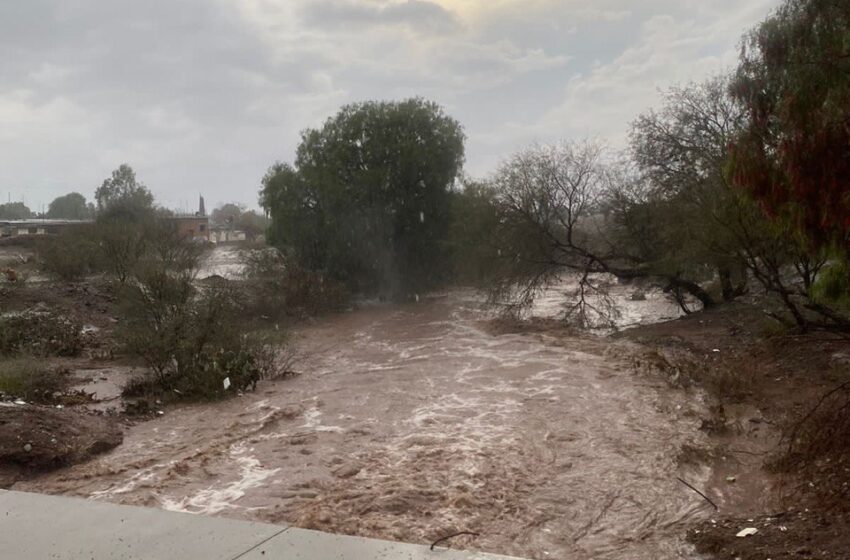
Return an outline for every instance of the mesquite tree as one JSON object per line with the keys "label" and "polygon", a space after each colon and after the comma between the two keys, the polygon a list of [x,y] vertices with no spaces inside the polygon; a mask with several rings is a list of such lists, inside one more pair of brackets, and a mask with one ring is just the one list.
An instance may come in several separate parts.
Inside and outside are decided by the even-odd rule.
{"label": "mesquite tree", "polygon": [[[613,309],[605,288],[606,279],[611,275],[621,280],[654,279],[673,292],[690,294],[708,307],[715,302],[699,283],[677,271],[672,273],[654,267],[635,246],[643,239],[635,235],[635,243],[623,243],[621,224],[628,190],[640,190],[634,183],[640,180],[626,168],[610,161],[602,147],[592,141],[532,147],[517,154],[502,165],[491,182],[495,193],[500,216],[492,234],[496,250],[492,258],[498,264],[492,268],[493,281],[490,296],[493,301],[507,304],[512,311],[528,308],[540,292],[562,278],[567,271],[577,274],[577,286],[566,307],[566,316],[582,325],[612,320]],[[650,228],[656,225],[648,221],[642,223]]]}
{"label": "mesquite tree", "polygon": [[725,170],[728,159],[728,145],[744,124],[745,113],[727,94],[728,78],[719,76],[705,82],[672,88],[665,93],[663,105],[657,110],[651,110],[643,114],[631,125],[631,156],[646,180],[645,202],[651,215],[642,217],[664,225],[661,234],[654,237],[655,266],[669,271],[682,270],[694,276],[716,275],[723,299],[728,301],[742,294],[746,287],[745,263],[740,255],[740,242],[733,226],[740,196],[730,185]]}

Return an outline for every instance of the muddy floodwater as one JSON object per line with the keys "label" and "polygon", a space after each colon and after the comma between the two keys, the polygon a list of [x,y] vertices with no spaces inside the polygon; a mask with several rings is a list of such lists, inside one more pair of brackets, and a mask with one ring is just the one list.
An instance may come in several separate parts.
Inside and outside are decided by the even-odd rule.
{"label": "muddy floodwater", "polygon": [[258,391],[222,403],[169,409],[163,417],[128,428],[124,445],[98,459],[16,486],[23,489],[235,518],[293,524],[327,531],[425,543],[461,529],[481,534],[454,539],[453,546],[531,558],[652,560],[695,557],[682,539],[685,524],[713,513],[706,503],[675,479],[685,475],[695,486],[707,483],[708,469],[681,470],[676,458],[683,444],[700,446],[700,397],[669,389],[659,380],[633,372],[628,366],[629,345],[604,338],[556,333],[492,334],[478,298],[462,291],[408,305],[370,305],[299,328],[296,338],[301,357],[296,378],[262,384]]}

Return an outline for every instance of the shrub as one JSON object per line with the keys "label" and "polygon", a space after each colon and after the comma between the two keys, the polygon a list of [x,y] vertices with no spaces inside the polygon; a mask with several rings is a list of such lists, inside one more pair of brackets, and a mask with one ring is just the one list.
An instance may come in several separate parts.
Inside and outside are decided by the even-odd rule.
{"label": "shrub", "polygon": [[79,355],[83,346],[81,327],[76,321],[48,312],[31,311],[23,313],[0,318],[0,355],[10,356],[18,354],[26,354],[41,357],[52,356],[73,357]]}
{"label": "shrub", "polygon": [[351,296],[343,284],[327,279],[317,272],[310,271],[288,260],[277,249],[267,249],[247,252],[243,258],[246,265],[246,304],[251,315],[273,320],[288,318],[302,318],[339,310],[345,306]]}
{"label": "shrub", "polygon": [[41,366],[31,357],[0,360],[0,396],[18,398],[33,402],[44,403],[52,402],[55,394],[63,390],[65,384],[57,371],[47,369]]}
{"label": "shrub", "polygon": [[120,294],[125,320],[119,334],[127,350],[148,364],[149,373],[129,384],[124,393],[129,395],[154,394],[180,399],[201,400],[216,399],[255,387],[258,380],[275,375],[274,353],[265,345],[244,333],[243,319],[245,312],[240,292],[229,281],[219,280],[196,286],[194,279],[198,262],[198,246],[178,239],[173,231],[164,230],[152,238],[150,251],[135,268]]}
{"label": "shrub", "polygon": [[244,337],[241,341],[233,340],[198,351],[189,345],[179,345],[173,349],[172,364],[162,369],[151,368],[149,373],[132,380],[123,390],[124,396],[139,396],[156,395],[181,400],[215,400],[224,398],[237,392],[255,389],[258,381],[274,377],[275,371],[274,357],[267,349],[256,344],[254,340]]}
{"label": "shrub", "polygon": [[834,305],[842,309],[850,309],[850,272],[847,261],[843,259],[837,259],[824,266],[812,288],[812,299],[817,303],[825,305]]}
{"label": "shrub", "polygon": [[101,262],[99,258],[99,248],[96,239],[96,230],[90,226],[79,226],[58,236],[42,240],[37,247],[37,256],[39,265],[42,271],[55,278],[66,281],[73,281],[82,279],[91,274],[99,271]]}

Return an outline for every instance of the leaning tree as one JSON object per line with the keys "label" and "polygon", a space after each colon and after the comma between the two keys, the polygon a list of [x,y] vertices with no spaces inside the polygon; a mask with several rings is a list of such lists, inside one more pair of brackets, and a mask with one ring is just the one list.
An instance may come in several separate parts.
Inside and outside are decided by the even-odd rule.
{"label": "leaning tree", "polygon": [[[656,267],[639,245],[646,239],[631,232],[630,242],[625,242],[622,226],[624,207],[634,212],[634,205],[622,202],[643,189],[640,178],[626,166],[612,161],[600,145],[591,142],[532,147],[517,154],[503,164],[492,179],[499,216],[491,234],[494,240],[491,299],[496,302],[506,303],[509,310],[518,311],[529,307],[542,290],[561,280],[565,272],[577,274],[577,287],[567,306],[566,315],[580,324],[585,325],[612,318],[613,308],[604,286],[606,274],[625,281],[641,279],[660,281],[665,289],[681,294],[689,294],[709,307],[715,302],[698,282],[677,270],[670,272]],[[658,224],[648,220],[640,222],[648,229]]]}

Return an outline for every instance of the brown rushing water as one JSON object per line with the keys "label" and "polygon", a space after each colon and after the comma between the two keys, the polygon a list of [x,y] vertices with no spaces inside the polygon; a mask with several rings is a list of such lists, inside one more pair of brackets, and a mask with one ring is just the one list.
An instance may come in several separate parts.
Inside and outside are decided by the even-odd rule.
{"label": "brown rushing water", "polygon": [[703,501],[675,480],[683,473],[695,484],[705,484],[709,469],[682,473],[675,459],[683,443],[703,444],[698,428],[702,403],[655,380],[633,374],[619,358],[629,347],[603,338],[538,334],[488,335],[478,301],[470,294],[456,293],[409,306],[373,306],[322,320],[299,331],[297,339],[302,355],[299,378],[262,384],[259,391],[224,403],[176,408],[161,418],[131,427],[122,446],[101,458],[16,486],[20,489],[83,496],[109,501],[254,520],[291,523],[322,530],[425,543],[454,531],[471,529],[482,536],[455,538],[455,546],[532,558],[656,560],[694,557],[682,540],[684,524],[712,513]]}

